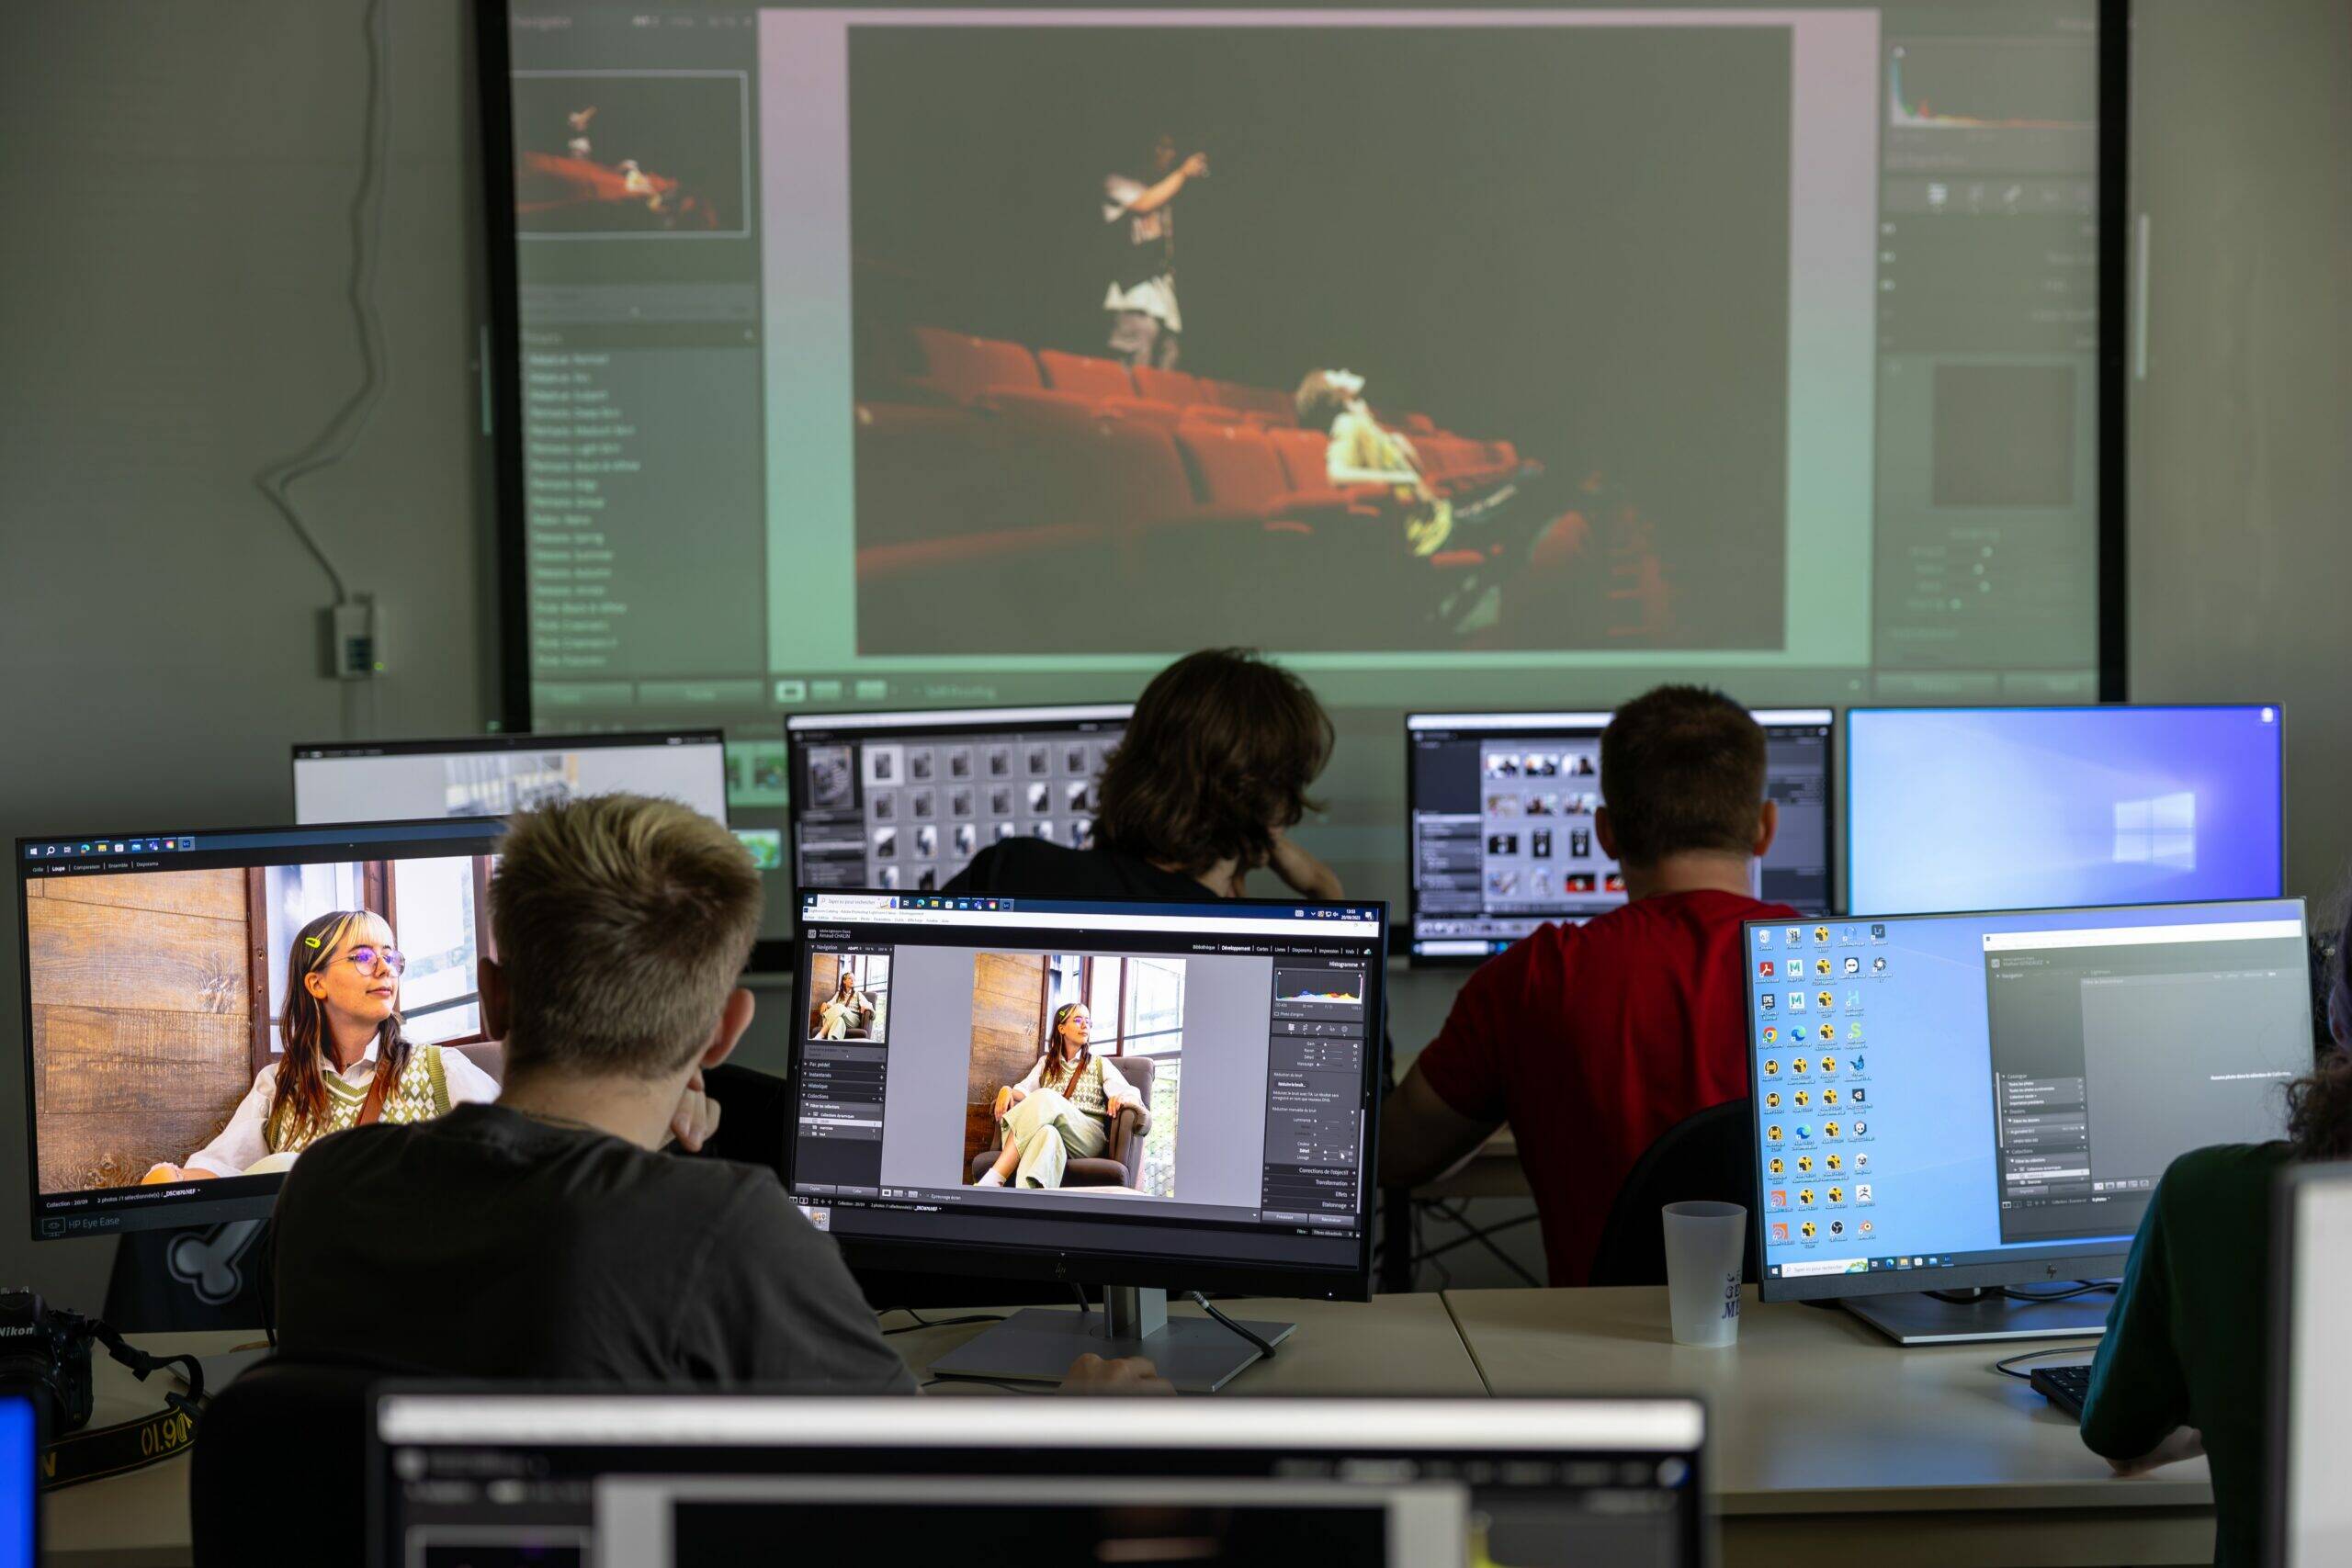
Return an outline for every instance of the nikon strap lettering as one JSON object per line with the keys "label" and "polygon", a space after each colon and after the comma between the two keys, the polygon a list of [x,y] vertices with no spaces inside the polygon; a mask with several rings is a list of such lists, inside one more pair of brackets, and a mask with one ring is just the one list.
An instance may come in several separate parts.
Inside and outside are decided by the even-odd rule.
{"label": "nikon strap lettering", "polygon": [[151,1373],[177,1364],[188,1393],[166,1392],[164,1408],[130,1420],[68,1434],[45,1446],[40,1457],[40,1487],[47,1492],[140,1469],[175,1456],[194,1441],[204,1394],[203,1367],[193,1355],[154,1356],[131,1346],[117,1331],[96,1320],[84,1320],[85,1332],[143,1382]]}
{"label": "nikon strap lettering", "polygon": [[46,1492],[130,1472],[169,1458],[187,1448],[193,1442],[198,1424],[194,1410],[173,1405],[135,1419],[73,1433],[48,1445],[40,1458],[40,1486]]}

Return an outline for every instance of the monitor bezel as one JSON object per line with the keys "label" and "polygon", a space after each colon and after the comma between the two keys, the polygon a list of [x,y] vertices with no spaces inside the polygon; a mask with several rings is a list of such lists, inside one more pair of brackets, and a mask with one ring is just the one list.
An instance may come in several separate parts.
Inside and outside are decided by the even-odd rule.
{"label": "monitor bezel", "polygon": [[[1478,953],[1424,953],[1419,931],[1421,890],[1416,873],[1415,826],[1419,813],[1413,737],[1417,728],[1485,728],[1500,732],[1523,726],[1531,732],[1548,728],[1578,731],[1605,729],[1614,710],[1575,708],[1518,711],[1496,708],[1460,710],[1411,710],[1404,713],[1404,863],[1406,870],[1407,912],[1401,944],[1408,965],[1415,969],[1473,969],[1498,955],[1500,948]],[[1839,821],[1843,804],[1839,761],[1840,710],[1829,704],[1758,706],[1748,710],[1765,729],[1821,723],[1824,732],[1825,761],[1823,808],[1827,817],[1824,842],[1829,909],[1821,912],[1833,915],[1842,902]],[[1543,917],[1547,923],[1579,924],[1613,911],[1608,908],[1585,915],[1568,914]],[[1478,720],[1510,721],[1476,726]]]}
{"label": "monitor bezel", "polygon": [[[514,207],[509,0],[485,0],[475,6],[468,62],[483,257],[483,403],[481,423],[493,528],[500,716],[507,728],[526,732],[532,725],[527,524],[523,449],[518,257]],[[2126,700],[2129,676],[2128,470],[2131,213],[2129,198],[2131,0],[2098,0],[2098,91],[2097,269],[2099,323],[2093,371],[2098,417],[2097,446],[2096,662],[2098,696],[2106,704]],[[1869,680],[1875,664],[1855,673]]]}
{"label": "monitor bezel", "polygon": [[2292,1434],[2295,1363],[2294,1334],[2298,1321],[2294,1293],[2296,1219],[2301,1195],[2313,1189],[2340,1188],[2352,1192],[2352,1159],[2306,1165],[2288,1164],[2279,1173],[2269,1218],[2271,1301],[2267,1325],[2271,1337],[2265,1375],[2269,1380],[2266,1435],[2271,1457],[2265,1485],[2264,1562],[2275,1568],[2301,1568],[2290,1555],[2294,1479],[2289,1448]]}
{"label": "monitor bezel", "polygon": [[[1362,1157],[1362,1221],[1354,1261],[1346,1270],[1256,1262],[1223,1262],[955,1240],[877,1238],[831,1234],[852,1268],[1066,1284],[1204,1292],[1273,1298],[1365,1302],[1373,1296],[1374,1237],[1379,1226],[1383,1190],[1377,1179],[1380,1121],[1387,1087],[1378,1042],[1386,1037],[1388,907],[1379,899],[1332,903],[1311,900],[1204,897],[1202,907],[1369,910],[1377,927],[1365,983],[1374,988],[1378,1005],[1366,1010],[1366,1043],[1362,1066],[1371,1091]],[[931,896],[882,890],[802,889],[795,900],[796,918],[806,896],[886,898]],[[789,1128],[778,1168],[788,1199],[802,1205],[793,1190],[799,1139]],[[788,1114],[797,1115],[803,1053],[794,1049],[786,1077]],[[810,957],[805,939],[797,940],[792,985],[798,989]],[[1057,898],[1053,903],[1120,907],[1135,900]],[[1196,906],[1170,903],[1162,914]]]}
{"label": "monitor bezel", "polygon": [[[1711,1400],[1692,1391],[1639,1389],[1565,1394],[1500,1391],[1491,1395],[1415,1395],[1354,1391],[1307,1393],[1268,1404],[1245,1400],[1242,1410],[1284,1408],[1295,1418],[1328,1414],[1365,1415],[1363,1430],[1385,1430],[1372,1416],[1400,1414],[1398,1407],[1490,1420],[1500,1411],[1543,1406],[1634,1407],[1627,1415],[1696,1418],[1696,1438],[1688,1444],[1611,1448],[1593,1442],[1553,1446],[1547,1457],[1591,1455],[1678,1458],[1690,1467],[1686,1483],[1671,1490],[1685,1497],[1683,1547],[1674,1568],[1698,1568],[1713,1562],[1713,1460],[1721,1433]],[[393,1454],[401,1448],[441,1449],[470,1446],[529,1452],[531,1439],[496,1436],[464,1442],[447,1438],[386,1437],[385,1405],[403,1398],[427,1402],[454,1395],[473,1402],[546,1399],[710,1408],[722,1403],[772,1401],[782,1395],[810,1416],[798,1429],[811,1433],[834,1432],[842,1423],[822,1419],[827,1407],[911,1410],[901,1394],[821,1391],[618,1388],[561,1382],[523,1382],[492,1387],[446,1379],[395,1379],[377,1383],[367,1398],[365,1506],[372,1551],[381,1556],[394,1547]],[[1180,1454],[1225,1453],[1274,1457],[1286,1453],[1456,1451],[1397,1443],[1301,1450],[1293,1433],[1280,1431],[1261,1441],[1188,1447],[1161,1442],[1151,1450]],[[982,1450],[988,1440],[861,1444],[877,1468],[912,1454],[948,1456]],[[1095,1406],[1110,1415],[1130,1410],[1145,1425],[1169,1403],[1143,1396],[1105,1394]],[[1461,1451],[1490,1452],[1498,1459],[1540,1451],[1519,1444],[1482,1450],[1473,1443]],[[953,1416],[943,1406],[934,1413],[942,1430],[985,1427]],[[664,1444],[664,1450],[691,1452],[704,1445]],[[821,1438],[794,1447],[825,1446]],[[1228,1469],[1238,1479],[1250,1472]],[[1227,1416],[1241,1416],[1228,1404]]]}
{"label": "monitor bezel", "polygon": [[[1754,1182],[1755,1201],[1749,1204],[1748,1245],[1756,1260],[1759,1299],[1767,1303],[1833,1301],[1863,1296],[2112,1279],[2121,1272],[2133,1239],[2128,1235],[2116,1244],[2098,1243],[2098,1250],[2064,1251],[2054,1247],[2008,1259],[1929,1269],[1772,1278],[1765,1272],[1766,1212],[1761,1199],[1766,1180],[1761,1165],[1762,1118],[1756,1066],[1762,1048],[1755,1034],[1760,1021],[1747,964],[1754,931],[1786,926],[1784,918],[1742,921],[1739,980],[1746,1011],[1744,1070],[1748,1087],[1747,1174]],[[1842,923],[1902,922],[1933,919],[1997,919],[2013,916],[2097,916],[2127,910],[2155,909],[2174,911],[2280,904],[2293,905],[2308,942],[2309,922],[2305,900],[2299,897],[2032,908],[1849,915],[1835,917]]]}
{"label": "monitor bezel", "polygon": [[[2278,783],[2278,893],[2237,898],[2200,898],[2128,905],[2092,906],[2053,905],[2046,908],[2166,907],[2171,904],[2247,902],[2287,897],[2288,798],[2286,788],[2285,705],[2278,702],[2136,703],[2119,701],[2086,704],[1859,704],[1845,708],[1840,723],[1845,775],[1839,780],[1844,835],[1843,874],[1848,884],[1839,889],[1839,905],[1848,910],[1856,907],[1850,883],[1860,854],[1854,841],[1858,815],[1852,808],[1851,765],[1857,750],[1852,733],[1855,716],[1864,715],[2023,713],[2054,715],[2113,712],[2153,713],[2232,711],[2274,711]],[[2011,913],[2036,912],[2036,906],[1997,912]],[[1949,912],[1923,909],[1906,912],[1914,915]]]}
{"label": "monitor bezel", "polygon": [[[270,1217],[285,1174],[216,1178],[220,1195],[192,1196],[178,1201],[155,1201],[127,1205],[118,1223],[97,1229],[44,1231],[39,1162],[39,1104],[32,1051],[34,1003],[28,921],[25,918],[28,897],[28,845],[94,836],[78,833],[19,835],[14,840],[19,1006],[17,1010],[24,1064],[25,1159],[28,1233],[33,1241],[65,1241]],[[107,840],[189,836],[198,839],[279,834],[320,834],[339,829],[362,829],[448,828],[457,838],[464,828],[494,828],[497,832],[481,835],[494,843],[506,829],[503,819],[492,818],[423,818],[347,822],[160,829],[107,833]],[[121,1190],[102,1187],[51,1195],[62,1197]],[[164,874],[161,867],[142,874]]]}

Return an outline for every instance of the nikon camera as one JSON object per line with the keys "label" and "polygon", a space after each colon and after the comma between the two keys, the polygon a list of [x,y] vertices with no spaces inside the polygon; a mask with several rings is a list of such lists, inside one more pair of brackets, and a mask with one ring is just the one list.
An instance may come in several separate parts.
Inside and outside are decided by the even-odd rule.
{"label": "nikon camera", "polygon": [[87,1322],[75,1314],[49,1308],[37,1291],[20,1288],[0,1288],[0,1383],[30,1389],[44,1408],[45,1430],[53,1435],[78,1429],[89,1420],[93,1407],[92,1343]]}

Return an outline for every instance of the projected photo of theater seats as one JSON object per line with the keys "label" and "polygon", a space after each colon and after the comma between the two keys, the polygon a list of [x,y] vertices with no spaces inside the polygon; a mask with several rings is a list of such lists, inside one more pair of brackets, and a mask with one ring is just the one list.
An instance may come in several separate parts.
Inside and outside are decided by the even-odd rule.
{"label": "projected photo of theater seats", "polygon": [[[1299,649],[1565,649],[1781,647],[1784,634],[1790,40],[1781,29],[958,27],[853,27],[849,40],[857,638],[861,655],[1018,652],[1046,635],[1062,650],[1143,651],[1227,639]],[[1739,136],[1693,125],[1658,96],[1669,81],[1751,117]],[[1597,149],[1645,146],[1642,178]],[[1470,112],[1469,99],[1510,104],[1509,115]]]}

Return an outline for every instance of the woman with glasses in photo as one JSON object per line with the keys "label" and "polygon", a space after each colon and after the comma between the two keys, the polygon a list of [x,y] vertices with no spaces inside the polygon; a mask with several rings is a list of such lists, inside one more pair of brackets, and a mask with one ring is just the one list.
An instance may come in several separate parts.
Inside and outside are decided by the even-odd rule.
{"label": "woman with glasses in photo", "polygon": [[431,1120],[458,1103],[496,1100],[499,1083],[458,1051],[409,1042],[399,1008],[400,982],[407,963],[388,923],[371,911],[347,910],[323,914],[306,924],[291,942],[280,1019],[281,1051],[277,1061],[263,1068],[222,1130],[182,1166],[158,1163],[141,1179],[149,1183],[283,1171],[301,1150],[331,1133],[379,1121],[397,1123]]}

